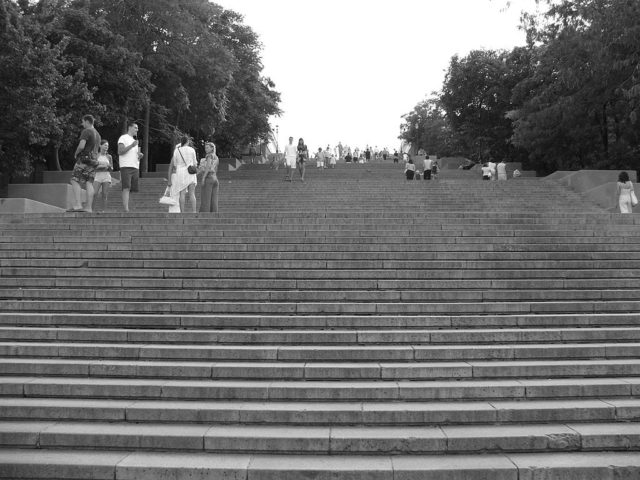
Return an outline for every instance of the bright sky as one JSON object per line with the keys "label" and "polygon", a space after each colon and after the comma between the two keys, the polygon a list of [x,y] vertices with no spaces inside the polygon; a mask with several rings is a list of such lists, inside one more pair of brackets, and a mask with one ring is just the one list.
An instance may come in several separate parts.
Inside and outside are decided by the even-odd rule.
{"label": "bright sky", "polygon": [[536,11],[536,0],[386,0],[212,0],[220,5],[244,15],[245,22],[260,36],[263,47],[264,75],[272,79],[281,95],[283,115],[272,119],[272,127],[278,125],[280,152],[289,137],[303,138],[312,152],[329,144],[333,147],[340,141],[353,147],[378,146],[393,149],[398,147],[401,117],[434,90],[440,90],[451,57],[456,54],[463,56],[473,49],[508,49],[525,43],[525,34],[518,29],[521,10]]}

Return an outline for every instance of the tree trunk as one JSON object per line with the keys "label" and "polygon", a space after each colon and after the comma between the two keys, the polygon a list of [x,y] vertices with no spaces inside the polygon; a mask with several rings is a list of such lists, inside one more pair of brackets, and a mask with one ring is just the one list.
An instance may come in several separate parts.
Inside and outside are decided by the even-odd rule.
{"label": "tree trunk", "polygon": [[141,171],[146,174],[149,170],[149,149],[150,119],[150,101],[146,103],[145,114],[144,126],[143,151],[143,156],[141,160]]}
{"label": "tree trunk", "polygon": [[52,156],[54,170],[59,171],[63,170],[62,169],[60,164],[59,155],[59,145],[54,145],[53,148],[53,158]]}
{"label": "tree trunk", "polygon": [[601,135],[602,139],[605,158],[609,159],[609,145],[608,130],[607,107],[607,103],[605,103],[602,108],[602,116]]}

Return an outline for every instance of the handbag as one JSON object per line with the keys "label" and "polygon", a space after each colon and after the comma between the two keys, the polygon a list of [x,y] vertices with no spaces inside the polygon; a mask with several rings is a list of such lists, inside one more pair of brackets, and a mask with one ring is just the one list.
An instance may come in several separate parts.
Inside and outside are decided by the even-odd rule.
{"label": "handbag", "polygon": [[634,207],[638,205],[638,200],[636,196],[634,191],[632,189],[630,194],[631,198],[631,205]]}
{"label": "handbag", "polygon": [[[196,166],[192,165],[187,165],[187,170],[189,174],[193,174],[192,175],[197,173],[197,169]],[[186,162],[179,148],[178,147],[178,152],[179,152],[182,159],[185,164],[186,164]]]}
{"label": "handbag", "polygon": [[159,203],[163,205],[171,206],[175,206],[179,203],[178,202],[170,196],[170,188],[166,186],[163,196],[159,199]]}

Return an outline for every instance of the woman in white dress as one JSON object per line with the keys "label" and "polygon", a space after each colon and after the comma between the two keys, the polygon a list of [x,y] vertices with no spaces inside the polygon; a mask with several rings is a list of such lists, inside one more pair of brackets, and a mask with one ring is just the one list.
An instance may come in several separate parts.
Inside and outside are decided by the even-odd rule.
{"label": "woman in white dress", "polygon": [[[181,212],[185,212],[185,200],[188,193],[192,213],[196,213],[196,204],[195,189],[197,182],[197,178],[196,174],[197,168],[197,159],[195,150],[189,144],[189,136],[183,136],[181,143],[174,151],[169,170],[169,172],[175,172],[170,175],[168,186],[171,190],[170,197],[179,197],[179,206]],[[193,175],[188,171],[190,166],[193,167]]]}
{"label": "woman in white dress", "polygon": [[634,193],[634,188],[627,172],[620,172],[616,188],[616,196],[620,213],[627,214],[632,213],[632,193]]}

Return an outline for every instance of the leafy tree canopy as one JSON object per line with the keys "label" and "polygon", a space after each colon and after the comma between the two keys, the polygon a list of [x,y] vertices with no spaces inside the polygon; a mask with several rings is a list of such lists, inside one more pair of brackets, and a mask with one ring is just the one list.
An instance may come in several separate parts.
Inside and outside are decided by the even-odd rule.
{"label": "leafy tree canopy", "polygon": [[98,127],[105,136],[119,136],[127,120],[133,119],[142,124],[152,145],[172,145],[177,135],[187,133],[198,139],[213,139],[229,151],[269,135],[268,116],[279,113],[279,96],[272,81],[262,76],[259,39],[239,14],[204,0],[21,0],[0,0],[0,105],[6,113],[0,120],[0,169],[13,175],[29,173],[37,163],[48,160],[50,168],[70,167],[81,116],[89,112],[98,118]]}

